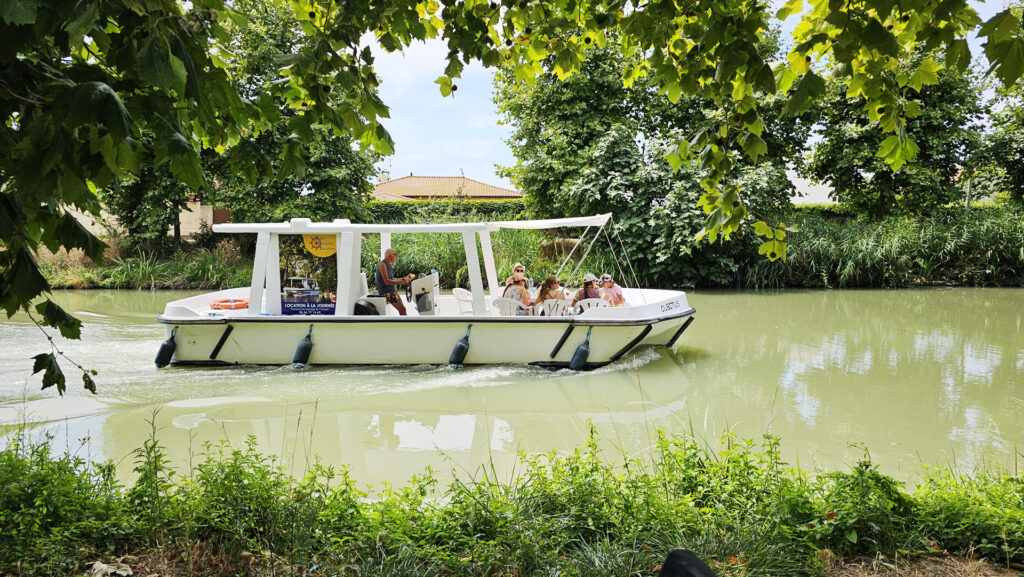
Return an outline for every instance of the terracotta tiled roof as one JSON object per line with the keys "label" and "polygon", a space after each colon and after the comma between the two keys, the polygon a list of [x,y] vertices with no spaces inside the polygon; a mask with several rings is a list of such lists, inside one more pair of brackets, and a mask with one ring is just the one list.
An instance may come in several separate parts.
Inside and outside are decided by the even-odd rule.
{"label": "terracotta tiled roof", "polygon": [[470,178],[462,177],[406,176],[375,185],[372,195],[377,200],[394,200],[398,197],[406,199],[427,199],[460,197],[474,199],[497,199],[520,198],[521,194],[517,191],[488,184]]}

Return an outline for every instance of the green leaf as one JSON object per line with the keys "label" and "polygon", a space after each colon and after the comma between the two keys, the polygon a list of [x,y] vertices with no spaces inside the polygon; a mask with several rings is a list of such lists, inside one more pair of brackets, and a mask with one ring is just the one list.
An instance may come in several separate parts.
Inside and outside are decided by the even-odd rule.
{"label": "green leaf", "polygon": [[668,162],[672,168],[674,172],[678,172],[678,171],[683,165],[683,159],[679,155],[679,154],[674,151],[665,155],[664,157]]}
{"label": "green leaf", "polygon": [[990,70],[994,70],[1006,88],[1012,85],[1024,74],[1024,37],[1018,36],[1008,41],[995,44],[989,42],[984,47],[986,55],[991,63]]}
{"label": "green leaf", "polygon": [[23,241],[25,236],[24,223],[26,218],[26,214],[20,203],[12,195],[5,192],[0,192],[0,237],[7,243],[16,238]]}
{"label": "green leaf", "polygon": [[502,59],[501,52],[497,50],[488,50],[483,55],[481,59],[482,64],[488,68],[500,66]]}
{"label": "green leaf", "polygon": [[49,299],[36,305],[36,311],[43,317],[44,324],[57,328],[63,337],[70,339],[79,339],[80,335],[81,321],[77,319],[68,313]]}
{"label": "green leaf", "polygon": [[938,71],[941,70],[941,66],[930,58],[924,58],[921,62],[908,81],[907,85],[919,92],[924,85],[932,85],[938,83]]}
{"label": "green leaf", "polygon": [[198,155],[195,150],[184,136],[175,132],[160,140],[156,145],[157,159],[157,164],[168,163],[172,174],[190,188],[195,191],[203,190],[207,187],[201,163]]}
{"label": "green leaf", "polygon": [[774,94],[776,90],[776,82],[773,70],[770,66],[765,65],[761,67],[754,79],[754,88],[766,94]]}
{"label": "green leaf", "polygon": [[875,10],[880,20],[885,20],[892,11],[896,4],[895,0],[867,0],[867,5]]}
{"label": "green leaf", "polygon": [[31,24],[35,23],[36,19],[36,12],[41,4],[41,0],[4,0],[0,2],[0,19],[12,26]]}
{"label": "green leaf", "polygon": [[434,83],[439,85],[442,97],[448,97],[452,92],[452,79],[446,76],[441,76],[434,81]]}
{"label": "green leaf", "polygon": [[772,229],[768,224],[763,221],[757,221],[754,225],[754,231],[756,235],[772,238],[773,234]]}
{"label": "green leaf", "polygon": [[37,355],[33,357],[34,361],[32,375],[44,370],[42,389],[46,389],[52,386],[56,385],[59,394],[62,396],[66,389],[66,384],[65,377],[58,363],[55,355],[51,352]]}
{"label": "green leaf", "polygon": [[791,87],[798,77],[791,69],[782,62],[776,62],[772,64],[772,68],[775,82],[779,92],[784,93],[788,92]]}
{"label": "green leaf", "polygon": [[169,93],[174,90],[178,95],[183,95],[186,77],[184,65],[179,59],[170,52],[167,42],[160,36],[152,33],[143,43],[137,57],[139,75],[145,81]]}
{"label": "green leaf", "polygon": [[28,248],[22,248],[17,254],[11,267],[3,282],[8,283],[8,291],[0,291],[6,292],[15,299],[27,304],[34,298],[44,292],[49,290],[50,286],[39,270],[38,265]]}
{"label": "green leaf", "polygon": [[748,132],[739,138],[742,147],[746,154],[755,162],[757,161],[760,156],[767,154],[768,150],[765,142],[762,138],[752,133]]}
{"label": "green leaf", "polygon": [[65,212],[54,230],[55,237],[61,246],[69,249],[76,248],[82,249],[86,256],[97,263],[102,263],[103,251],[106,245],[100,241],[69,213]]}
{"label": "green leaf", "polygon": [[979,37],[983,36],[987,37],[990,43],[1000,43],[1015,34],[1020,28],[1020,20],[1011,9],[1007,9],[992,17],[982,25],[978,33]]}
{"label": "green leaf", "polygon": [[783,20],[791,15],[800,13],[803,8],[803,0],[789,0],[776,12],[776,19]]}
{"label": "green leaf", "polygon": [[787,247],[786,243],[776,240],[769,240],[764,242],[760,245],[758,250],[759,254],[767,257],[771,261],[775,261],[781,259],[785,260],[787,253]]}
{"label": "green leaf", "polygon": [[882,142],[876,155],[881,158],[885,158],[892,154],[899,143],[899,138],[895,135],[891,135]]}
{"label": "green leaf", "polygon": [[865,45],[885,55],[895,57],[899,56],[900,48],[899,43],[893,34],[888,30],[876,19],[870,19],[863,32],[862,37]]}
{"label": "green leaf", "polygon": [[824,94],[826,86],[824,80],[813,71],[808,71],[801,79],[786,105],[782,114],[794,115],[798,115],[807,110],[813,100]]}
{"label": "green leaf", "polygon": [[904,134],[898,135],[891,135],[882,142],[876,155],[878,157],[884,158],[886,162],[894,172],[899,170],[902,166],[908,162],[913,162],[916,158],[919,149],[912,135]]}
{"label": "green leaf", "polygon": [[849,529],[845,534],[846,539],[850,542],[854,544],[858,543],[858,535],[856,529]]}
{"label": "green leaf", "polygon": [[969,67],[971,58],[970,47],[965,39],[957,39],[950,43],[946,50],[945,62],[947,67],[961,71],[965,71]]}
{"label": "green leaf", "polygon": [[79,47],[84,46],[84,36],[90,33],[99,14],[99,3],[94,2],[80,4],[76,7],[77,15],[66,24],[65,29],[69,37],[71,45]]}
{"label": "green leaf", "polygon": [[108,130],[115,141],[120,141],[132,135],[134,122],[116,92],[106,82],[90,81],[75,85],[54,101],[57,114],[63,115],[67,122],[73,126],[101,124]]}

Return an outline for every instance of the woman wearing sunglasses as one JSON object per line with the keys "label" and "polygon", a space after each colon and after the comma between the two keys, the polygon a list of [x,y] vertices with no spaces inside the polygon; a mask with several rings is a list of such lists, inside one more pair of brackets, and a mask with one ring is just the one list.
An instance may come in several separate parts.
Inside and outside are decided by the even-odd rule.
{"label": "woman wearing sunglasses", "polygon": [[517,262],[513,267],[513,273],[507,278],[505,287],[507,287],[512,284],[517,274],[523,276],[525,279],[525,266],[521,263]]}

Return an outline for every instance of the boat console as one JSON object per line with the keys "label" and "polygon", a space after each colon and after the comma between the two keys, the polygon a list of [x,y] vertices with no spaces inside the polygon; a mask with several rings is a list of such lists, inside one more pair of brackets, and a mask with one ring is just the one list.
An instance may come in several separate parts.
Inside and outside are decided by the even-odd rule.
{"label": "boat console", "polygon": [[437,309],[437,305],[440,294],[440,288],[439,275],[437,271],[432,269],[429,273],[424,273],[414,280],[408,285],[408,293],[409,301],[413,303],[417,311],[420,316],[435,316]]}

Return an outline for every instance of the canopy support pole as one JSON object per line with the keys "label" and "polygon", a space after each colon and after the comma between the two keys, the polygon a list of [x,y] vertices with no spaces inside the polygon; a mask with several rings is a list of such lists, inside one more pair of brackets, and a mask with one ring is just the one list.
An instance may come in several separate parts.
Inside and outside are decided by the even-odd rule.
{"label": "canopy support pole", "polygon": [[499,286],[491,240],[490,231],[483,231],[479,233],[480,235],[480,243],[484,261],[484,266],[489,290],[492,298],[497,298],[502,296],[501,292],[504,287]]}
{"label": "canopy support pole", "polygon": [[257,236],[256,248],[250,289],[249,306],[247,312],[248,316],[257,316],[260,314],[262,301],[266,279],[266,272],[270,241],[270,232],[260,232]]}
{"label": "canopy support pole", "polygon": [[478,254],[476,242],[476,233],[472,232],[463,232],[462,235],[464,247],[466,255],[468,272],[473,299],[473,311],[475,316],[486,316],[487,312]]}
{"label": "canopy support pole", "polygon": [[275,315],[280,315],[282,307],[281,302],[280,246],[279,239],[280,234],[270,233],[269,244],[266,267],[265,298],[265,312]]}
{"label": "canopy support pole", "polygon": [[359,270],[361,246],[361,235],[353,233],[342,233],[337,235],[336,241],[337,251],[337,268],[338,272],[334,316],[345,316],[353,314],[355,301],[360,297],[361,284],[359,276]]}
{"label": "canopy support pole", "polygon": [[391,232],[380,232],[380,259],[384,261],[386,250],[392,247],[391,240]]}

